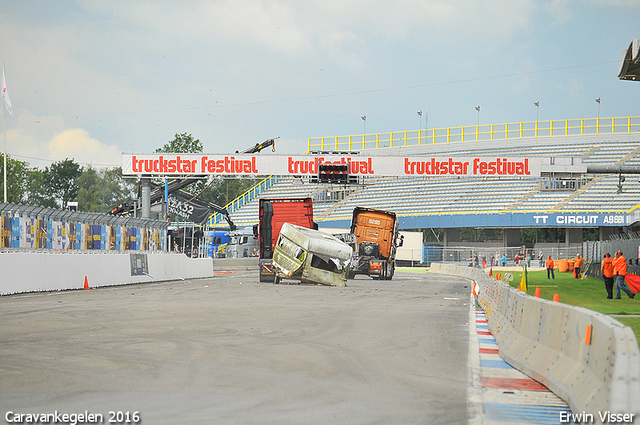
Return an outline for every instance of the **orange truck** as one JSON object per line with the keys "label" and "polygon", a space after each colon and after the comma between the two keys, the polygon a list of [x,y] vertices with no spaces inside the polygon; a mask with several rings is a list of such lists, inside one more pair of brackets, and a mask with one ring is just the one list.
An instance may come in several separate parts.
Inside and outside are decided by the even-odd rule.
{"label": "orange truck", "polygon": [[259,224],[254,227],[254,236],[258,238],[259,262],[260,273],[259,277],[261,282],[273,282],[275,278],[275,271],[273,268],[273,252],[281,230],[284,223],[289,223],[302,227],[317,230],[317,226],[313,219],[313,215],[312,198],[286,198],[260,199],[259,204]]}
{"label": "orange truck", "polygon": [[403,245],[403,240],[398,231],[398,220],[395,213],[386,211],[360,207],[356,207],[353,212],[350,231],[355,237],[354,257],[350,275],[351,279],[357,274],[369,275],[375,279],[391,280],[394,274],[396,249]]}

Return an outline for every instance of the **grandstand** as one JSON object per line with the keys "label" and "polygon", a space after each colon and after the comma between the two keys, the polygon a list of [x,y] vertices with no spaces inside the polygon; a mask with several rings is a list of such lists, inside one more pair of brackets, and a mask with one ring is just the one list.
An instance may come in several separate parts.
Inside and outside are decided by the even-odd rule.
{"label": "grandstand", "polygon": [[[637,176],[627,175],[623,184],[618,174],[577,174],[556,175],[552,173],[539,178],[422,176],[418,177],[387,177],[365,178],[358,185],[344,186],[311,183],[308,179],[289,177],[273,177],[269,187],[235,207],[233,203],[228,205],[232,219],[239,226],[256,224],[257,220],[257,198],[282,197],[312,197],[314,201],[314,218],[324,227],[346,227],[355,205],[395,211],[401,218],[401,229],[431,228],[490,227],[498,228],[538,226],[543,227],[566,227],[570,224],[582,227],[612,227],[633,224],[628,217],[640,202],[640,183]],[[394,142],[393,133],[387,134],[387,147],[370,148],[369,139],[382,140],[381,135],[359,135],[345,137],[349,145],[342,145],[338,138],[325,138],[336,142],[326,144],[322,137],[322,148],[357,148],[360,144],[352,141],[361,140],[368,156],[448,155],[454,156],[537,157],[581,157],[583,165],[622,166],[640,167],[640,117],[606,119],[614,123],[606,132],[598,123],[598,131],[587,134],[571,134],[567,123],[566,131],[538,136],[513,137],[509,130],[502,134],[503,138],[481,139],[482,131],[476,131],[476,140],[468,140],[468,133],[457,141],[438,143],[417,144],[423,140],[432,140],[426,137],[413,138],[414,144],[407,143],[407,131],[403,142]],[[598,219],[578,219],[577,223],[561,217],[585,213]],[[531,220],[541,214],[548,214],[552,219]],[[606,216],[616,215],[615,220],[607,221]],[[543,127],[535,123],[536,132]],[[310,139],[310,151],[315,147]],[[625,124],[620,128],[618,124],[625,120]]]}

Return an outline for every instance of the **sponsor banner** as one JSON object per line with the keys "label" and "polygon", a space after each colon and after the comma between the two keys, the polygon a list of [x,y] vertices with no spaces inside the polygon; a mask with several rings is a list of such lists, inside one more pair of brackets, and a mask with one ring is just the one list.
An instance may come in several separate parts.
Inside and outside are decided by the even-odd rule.
{"label": "sponsor banner", "polygon": [[493,213],[463,214],[447,213],[418,216],[400,216],[400,228],[425,228],[429,227],[440,228],[481,227],[490,227],[503,228],[508,227],[531,228],[577,228],[612,227],[627,226],[634,223],[626,214],[618,214],[587,212],[583,213],[531,213],[508,212],[504,213]]}
{"label": "sponsor banner", "polygon": [[541,165],[548,165],[550,158],[532,157],[479,157],[415,156],[399,157],[379,156],[373,157],[337,155],[247,155],[187,154],[161,154],[123,154],[122,170],[124,175],[284,175],[317,176],[319,164],[348,164],[350,175],[382,176],[494,176],[539,177]]}
{"label": "sponsor banner", "polygon": [[168,212],[171,214],[175,214],[183,220],[201,224],[205,223],[209,217],[213,212],[208,208],[207,204],[189,194],[178,190],[170,194],[168,198]]}

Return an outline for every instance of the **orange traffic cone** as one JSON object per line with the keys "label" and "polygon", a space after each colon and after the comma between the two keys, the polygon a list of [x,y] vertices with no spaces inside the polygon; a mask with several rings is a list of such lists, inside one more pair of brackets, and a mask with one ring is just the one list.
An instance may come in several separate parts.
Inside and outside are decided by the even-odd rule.
{"label": "orange traffic cone", "polygon": [[84,288],[82,289],[90,289],[89,285],[88,284],[88,279],[86,275],[85,277],[84,284]]}
{"label": "orange traffic cone", "polygon": [[554,294],[553,301],[555,302],[559,302],[559,296],[558,294]]}
{"label": "orange traffic cone", "polygon": [[538,298],[540,298],[540,287],[538,286],[537,285],[534,296]]}

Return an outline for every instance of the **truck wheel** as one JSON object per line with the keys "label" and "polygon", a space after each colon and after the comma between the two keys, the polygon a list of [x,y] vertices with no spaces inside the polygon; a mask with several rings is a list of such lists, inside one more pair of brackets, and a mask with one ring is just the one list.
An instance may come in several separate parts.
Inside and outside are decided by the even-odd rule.
{"label": "truck wheel", "polygon": [[380,278],[382,280],[389,280],[389,272],[388,263],[384,262],[382,264],[382,268]]}
{"label": "truck wheel", "polygon": [[387,276],[387,280],[392,280],[393,276],[394,276],[395,268],[395,264],[391,264],[387,269],[388,272]]}
{"label": "truck wheel", "polygon": [[274,281],[273,281],[275,285],[276,285],[280,284],[281,280],[282,279],[278,276],[275,276]]}

